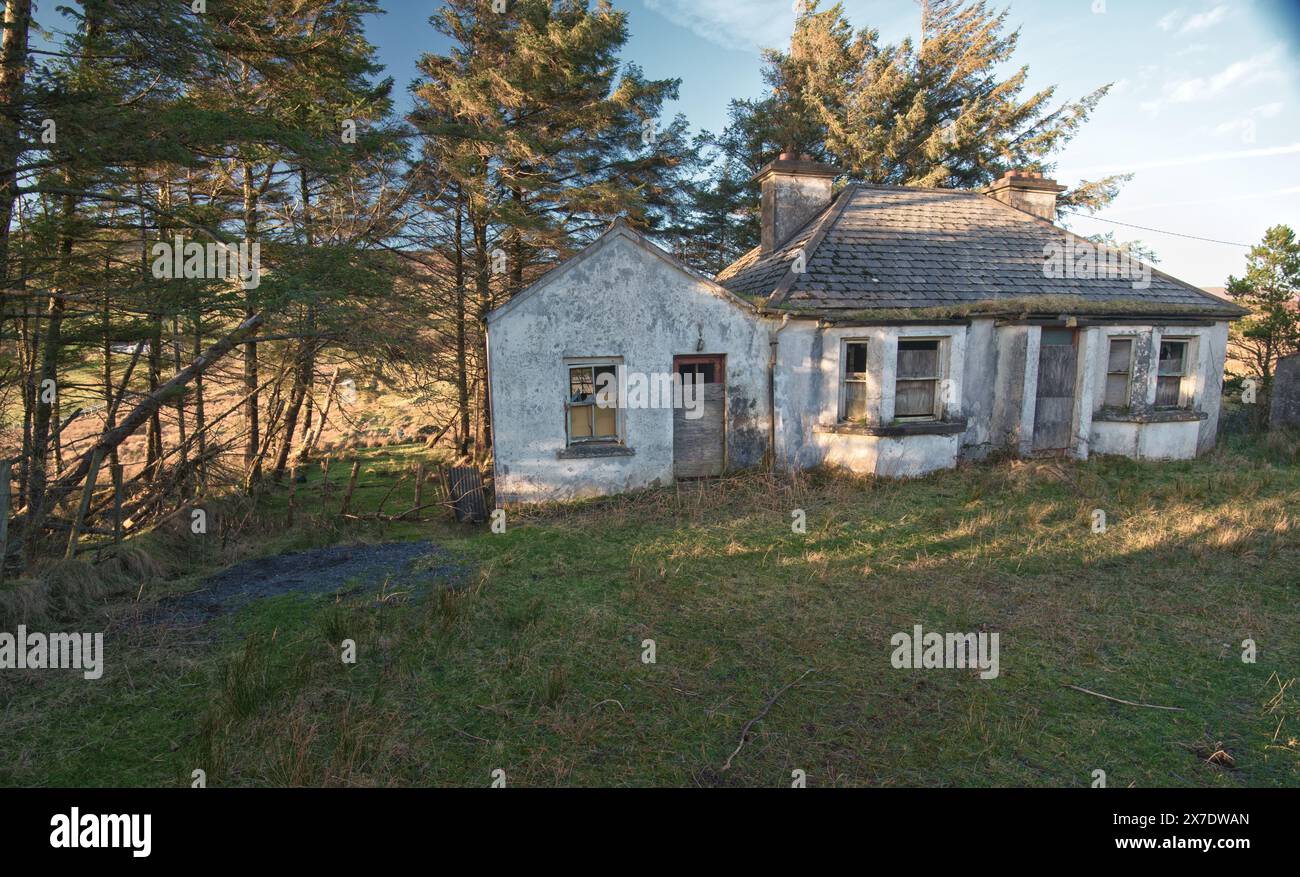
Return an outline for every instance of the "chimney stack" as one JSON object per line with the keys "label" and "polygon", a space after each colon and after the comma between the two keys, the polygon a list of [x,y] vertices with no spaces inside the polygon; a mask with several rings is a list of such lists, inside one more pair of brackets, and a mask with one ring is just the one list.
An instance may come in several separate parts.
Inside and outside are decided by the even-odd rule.
{"label": "chimney stack", "polygon": [[982,190],[982,193],[1012,207],[1051,222],[1055,222],[1057,195],[1067,187],[1058,185],[1055,180],[1043,178],[1041,173],[1022,171],[1008,171],[1004,176]]}
{"label": "chimney stack", "polygon": [[765,255],[779,248],[810,220],[831,203],[833,179],[841,173],[838,168],[812,160],[806,155],[798,156],[790,149],[763,167],[754,178],[761,185],[761,253]]}

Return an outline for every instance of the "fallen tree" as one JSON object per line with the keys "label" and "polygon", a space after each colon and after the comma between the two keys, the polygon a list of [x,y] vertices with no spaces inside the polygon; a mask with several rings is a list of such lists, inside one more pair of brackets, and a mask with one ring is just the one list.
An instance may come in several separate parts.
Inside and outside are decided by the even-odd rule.
{"label": "fallen tree", "polygon": [[146,397],[115,427],[103,433],[93,445],[84,451],[73,465],[60,477],[48,485],[42,497],[34,497],[32,504],[17,511],[13,518],[13,528],[25,535],[21,542],[29,545],[43,527],[46,515],[60,497],[75,489],[88,476],[95,454],[107,455],[147,422],[165,403],[234,348],[244,342],[265,320],[260,314],[253,314],[245,319],[238,327],[209,348],[164,384]]}

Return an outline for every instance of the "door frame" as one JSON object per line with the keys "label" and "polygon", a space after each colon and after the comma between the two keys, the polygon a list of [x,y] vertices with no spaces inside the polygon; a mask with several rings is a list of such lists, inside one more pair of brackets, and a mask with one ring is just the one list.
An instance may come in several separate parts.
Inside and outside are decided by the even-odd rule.
{"label": "door frame", "polygon": [[[1029,423],[1029,451],[1031,455],[1053,456],[1064,453],[1069,455],[1075,451],[1076,427],[1079,421],[1081,394],[1084,388],[1083,371],[1086,351],[1081,342],[1085,339],[1080,327],[1063,324],[1050,325],[1040,325],[1034,353],[1034,376],[1033,413]],[[1075,356],[1075,362],[1067,442],[1063,448],[1034,448],[1037,436],[1039,390],[1041,383],[1042,350],[1043,346],[1042,333],[1049,330],[1067,331],[1071,333],[1071,343]]]}
{"label": "door frame", "polygon": [[[728,387],[726,377],[726,354],[716,354],[694,353],[690,354],[673,355],[671,364],[673,375],[677,374],[678,365],[714,364],[718,382],[722,387],[722,421],[721,426],[722,440],[722,475],[727,472],[729,461],[729,445],[728,438],[729,432]],[[675,446],[672,463],[676,467]],[[680,480],[674,474],[674,481]]]}

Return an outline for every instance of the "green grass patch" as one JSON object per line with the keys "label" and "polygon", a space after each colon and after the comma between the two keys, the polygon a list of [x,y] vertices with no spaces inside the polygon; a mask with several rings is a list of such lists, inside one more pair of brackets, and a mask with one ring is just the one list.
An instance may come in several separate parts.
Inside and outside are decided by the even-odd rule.
{"label": "green grass patch", "polygon": [[[200,768],[212,785],[487,785],[498,768],[512,785],[789,785],[793,770],[804,770],[811,786],[1087,786],[1102,769],[1110,786],[1300,786],[1299,539],[1300,471],[1281,449],[1233,438],[1204,459],[1181,463],[1012,461],[897,483],[818,475],[778,480],[752,474],[572,505],[509,512],[506,534],[440,522],[340,522],[314,471],[296,488],[297,522],[241,551],[260,554],[353,539],[433,539],[474,569],[468,580],[416,600],[363,595],[261,600],[194,632],[133,624],[129,610],[110,603],[92,618],[109,618],[105,676],[96,683],[62,672],[0,675],[0,731],[12,756],[0,764],[0,783],[27,785],[182,785]],[[899,670],[890,665],[890,637],[918,623],[928,631],[999,633],[1001,673],[986,681],[970,670]],[[388,491],[417,458],[391,448],[367,459],[354,507],[373,512],[386,494],[393,513],[410,503],[409,484]],[[1126,700],[1183,708],[1177,712],[1122,705],[1067,689],[1074,684]],[[724,771],[744,727],[783,686],[800,678],[774,702]],[[268,525],[286,515],[286,489],[258,501]],[[160,593],[196,585],[194,573],[156,589]],[[806,512],[807,533],[791,532],[792,510]],[[1093,509],[1106,511],[1106,533],[1091,531]],[[1258,646],[1255,664],[1241,661],[1247,638]],[[356,663],[343,662],[343,640],[355,643]],[[642,662],[650,639],[656,662]]]}

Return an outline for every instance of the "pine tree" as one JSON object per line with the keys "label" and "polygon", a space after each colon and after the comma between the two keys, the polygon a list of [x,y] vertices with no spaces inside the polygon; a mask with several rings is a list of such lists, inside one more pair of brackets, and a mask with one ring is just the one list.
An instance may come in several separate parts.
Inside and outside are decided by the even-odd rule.
{"label": "pine tree", "polygon": [[455,193],[461,235],[447,252],[456,260],[458,277],[473,287],[471,312],[476,323],[477,369],[480,454],[490,443],[482,348],[483,328],[487,313],[523,288],[542,268],[568,253],[615,217],[626,214],[633,223],[669,233],[679,225],[685,202],[683,181],[696,167],[684,119],[678,118],[661,130],[656,122],[664,102],[676,96],[676,80],[648,80],[633,65],[620,69],[618,54],[627,39],[626,13],[614,11],[606,1],[555,4],[544,0],[517,0],[505,8],[489,0],[450,0],[431,21],[453,44],[447,55],[426,54],[419,64],[424,77],[416,91],[418,106],[411,120],[426,137],[424,181],[433,188]]}
{"label": "pine tree", "polygon": [[1290,226],[1276,225],[1267,230],[1260,244],[1250,248],[1244,276],[1228,278],[1227,293],[1239,304],[1251,311],[1249,316],[1232,324],[1230,338],[1233,357],[1244,361],[1259,384],[1254,411],[1255,422],[1260,425],[1268,421],[1274,373],[1279,359],[1300,350],[1300,241]]}
{"label": "pine tree", "polygon": [[[1052,107],[1053,86],[1025,96],[1026,66],[1003,78],[997,71],[1013,57],[1020,33],[1006,30],[1007,11],[991,12],[986,3],[972,0],[920,0],[920,37],[882,46],[877,29],[853,30],[840,3],[823,10],[812,0],[797,20],[788,50],[765,52],[764,77],[771,90],[761,101],[733,101],[728,128],[718,140],[727,159],[753,172],[787,149],[843,167],[849,179],[877,184],[961,188],[984,186],[1013,168],[1051,173],[1051,159],[1081,127],[1110,87],[1105,85],[1079,100]],[[1126,177],[1116,176],[1082,182],[1059,200],[1060,205],[1095,211],[1111,201]],[[751,211],[758,194],[751,186],[733,212]],[[746,237],[753,244],[758,235],[749,227]]]}

